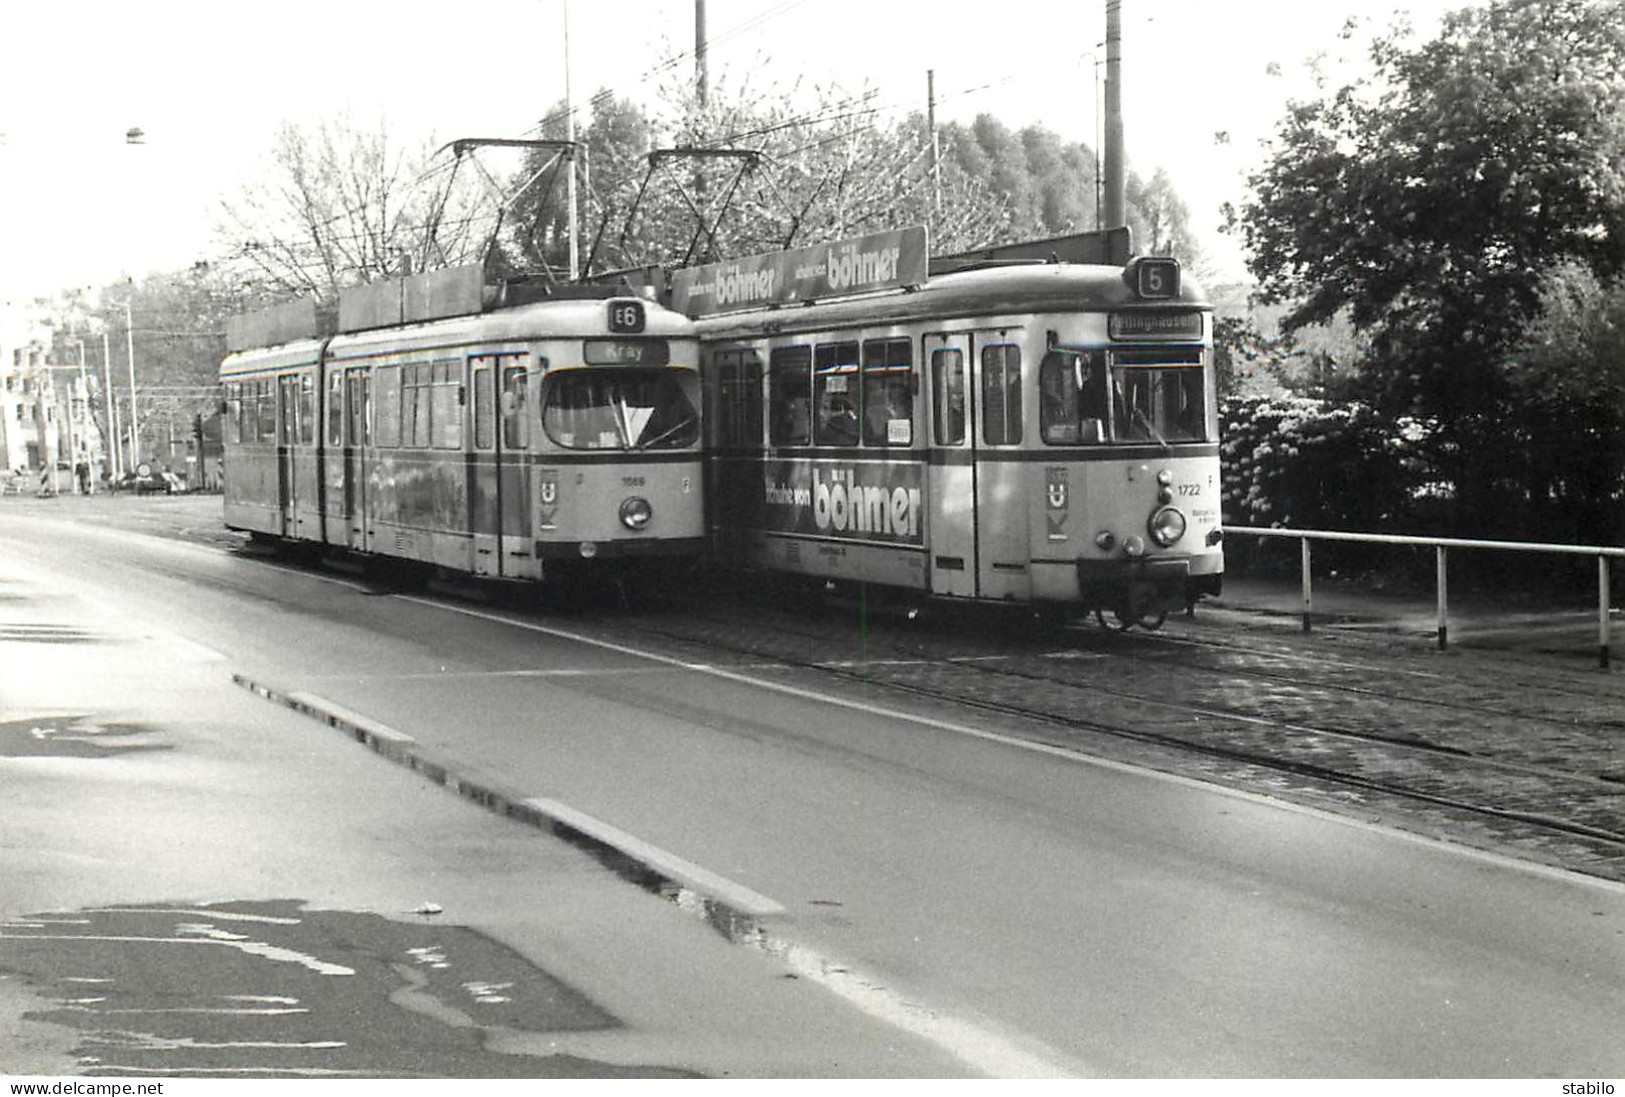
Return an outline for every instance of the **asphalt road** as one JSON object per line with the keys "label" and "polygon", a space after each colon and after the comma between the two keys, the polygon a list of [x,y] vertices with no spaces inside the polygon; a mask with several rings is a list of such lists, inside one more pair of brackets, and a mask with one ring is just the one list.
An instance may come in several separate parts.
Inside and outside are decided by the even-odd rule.
{"label": "asphalt road", "polygon": [[[590,617],[519,616],[431,595],[382,593],[344,577],[15,514],[0,515],[9,642],[33,671],[7,680],[0,701],[30,718],[66,710],[186,737],[175,689],[152,677],[153,643],[187,654],[222,723],[274,726],[281,751],[215,731],[220,759],[263,813],[305,831],[318,821],[331,856],[292,857],[277,832],[230,826],[236,868],[277,857],[279,881],[226,896],[199,883],[196,843],[143,844],[141,873],[92,858],[1,901],[6,916],[113,903],[290,900],[416,919],[413,900],[361,898],[333,881],[368,876],[375,858],[422,887],[446,870],[402,852],[438,845],[442,817],[462,829],[462,857],[492,889],[593,880],[594,942],[616,939],[634,971],[661,968],[654,997],[678,996],[670,1014],[716,1011],[701,1052],[683,1043],[668,1012],[626,1004],[630,972],[579,961],[581,922],[544,930],[500,902],[474,908],[467,923],[621,1022],[618,1037],[548,1035],[549,1043],[584,1061],[708,1073],[1198,1076],[1506,1077],[1618,1075],[1617,1018],[1625,1013],[1625,889],[1251,796],[1034,745],[971,713],[924,719],[860,688],[761,665],[696,665],[671,653],[598,640]],[[430,759],[459,783],[610,837],[692,890],[746,915],[731,947],[679,904],[661,904],[545,836],[496,819],[282,707],[221,684],[229,672],[373,727],[403,755]],[[153,793],[185,747],[89,761],[147,768],[116,781],[129,818],[187,831],[185,802]],[[98,605],[146,644],[103,643],[86,674],[86,643],[45,644],[16,630],[82,616]],[[717,987],[757,979],[827,1019],[780,1042],[762,1012]],[[37,808],[84,792],[86,767],[52,760]],[[0,765],[32,783],[46,777],[0,749]],[[661,929],[622,933],[625,907]],[[351,789],[327,778],[339,768],[366,777]],[[367,827],[387,826],[397,842],[367,836]]]}

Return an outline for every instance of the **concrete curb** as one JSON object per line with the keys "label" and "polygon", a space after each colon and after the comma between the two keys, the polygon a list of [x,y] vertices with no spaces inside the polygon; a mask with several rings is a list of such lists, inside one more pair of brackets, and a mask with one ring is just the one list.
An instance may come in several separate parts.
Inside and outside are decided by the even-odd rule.
{"label": "concrete curb", "polygon": [[233,672],[232,682],[258,696],[340,731],[385,758],[494,813],[560,838],[586,853],[625,880],[700,917],[732,942],[761,934],[761,919],[784,913],[782,905],[712,875],[561,804],[532,797],[458,774],[451,764],[434,758],[411,736],[308,693],[284,691]]}

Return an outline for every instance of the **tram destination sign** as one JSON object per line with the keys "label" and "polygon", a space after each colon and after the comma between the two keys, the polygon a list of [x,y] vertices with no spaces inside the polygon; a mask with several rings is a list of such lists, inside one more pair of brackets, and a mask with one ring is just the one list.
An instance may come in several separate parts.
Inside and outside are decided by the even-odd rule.
{"label": "tram destination sign", "polygon": [[926,227],[922,225],[844,240],[679,270],[672,275],[672,306],[679,312],[695,317],[862,293],[922,283],[927,279],[928,252]]}

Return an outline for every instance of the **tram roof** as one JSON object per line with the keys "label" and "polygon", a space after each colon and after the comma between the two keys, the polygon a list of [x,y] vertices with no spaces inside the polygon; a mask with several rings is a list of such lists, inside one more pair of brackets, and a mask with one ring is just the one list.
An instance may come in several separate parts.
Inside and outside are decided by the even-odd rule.
{"label": "tram roof", "polygon": [[[606,327],[606,310],[612,300],[637,299],[645,306],[645,325],[641,337],[692,338],[696,333],[694,322],[674,311],[630,294],[625,298],[570,299],[548,300],[455,317],[337,334],[326,340],[328,356],[345,357],[426,351],[444,348],[509,344],[549,339],[613,338]],[[325,340],[305,337],[272,347],[248,348],[229,355],[221,364],[221,377],[273,368],[291,368],[315,362]]]}
{"label": "tram roof", "polygon": [[1202,290],[1187,276],[1182,278],[1178,297],[1150,301],[1135,295],[1119,266],[1061,263],[1000,264],[937,275],[920,286],[859,297],[821,300],[703,318],[697,322],[702,337],[739,337],[761,333],[765,329],[780,331],[858,323],[880,324],[966,317],[1151,308],[1211,308]]}

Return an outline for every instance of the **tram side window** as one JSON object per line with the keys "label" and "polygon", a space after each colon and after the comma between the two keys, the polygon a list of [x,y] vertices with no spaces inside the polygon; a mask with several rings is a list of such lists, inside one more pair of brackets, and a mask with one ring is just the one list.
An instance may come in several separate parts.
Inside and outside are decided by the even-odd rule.
{"label": "tram side window", "polygon": [[462,444],[460,405],[460,381],[456,360],[435,361],[432,366],[431,409],[431,444],[437,448],[459,449]]}
{"label": "tram side window", "polygon": [[259,381],[246,381],[243,385],[243,398],[240,410],[241,416],[240,432],[243,442],[259,442]]}
{"label": "tram side window", "polygon": [[402,414],[401,445],[426,449],[431,443],[432,376],[431,367],[427,364],[402,366]]}
{"label": "tram side window", "polygon": [[1046,354],[1040,365],[1040,430],[1043,441],[1050,444],[1096,444],[1105,441],[1104,424],[1107,419],[1105,362],[1103,354],[1098,351],[1084,353],[1056,350]]}
{"label": "tram side window", "polygon": [[720,403],[717,427],[718,440],[721,445],[755,447],[761,446],[763,419],[760,355],[753,349],[731,349],[716,352],[714,362],[717,372]]}
{"label": "tram side window", "polygon": [[522,449],[528,447],[528,373],[523,365],[508,365],[503,370],[503,446],[508,449]]}
{"label": "tram side window", "polygon": [[297,437],[297,423],[298,405],[296,397],[298,381],[296,377],[289,376],[280,378],[276,388],[280,401],[276,440],[280,444],[285,445],[293,443]]}
{"label": "tram side window", "polygon": [[814,405],[815,409],[813,442],[817,445],[856,446],[859,438],[859,348],[857,342],[817,345],[814,356]]}
{"label": "tram side window", "polygon": [[351,446],[362,446],[370,444],[370,377],[368,371],[363,369],[348,370],[348,418],[347,441]]}
{"label": "tram side window", "polygon": [[807,445],[811,439],[811,386],[810,379],[811,351],[806,345],[774,348],[770,355],[770,370],[771,442],[775,445]]}
{"label": "tram side window", "polygon": [[241,423],[241,409],[242,399],[240,383],[232,382],[225,385],[225,396],[222,420],[223,443],[236,444],[242,442]]}
{"label": "tram side window", "polygon": [[957,348],[942,348],[931,351],[931,361],[936,441],[938,445],[960,445],[965,439],[966,396],[964,352]]}
{"label": "tram side window", "polygon": [[315,440],[316,406],[315,383],[313,375],[307,373],[300,376],[299,384],[299,439],[302,444],[311,445]]}
{"label": "tram side window", "polygon": [[866,341],[863,350],[863,439],[866,446],[907,446],[913,443],[913,406],[916,387],[912,367],[911,342],[907,339]]}
{"label": "tram side window", "polygon": [[257,407],[258,411],[258,421],[256,432],[258,440],[274,442],[277,438],[277,410],[275,381],[268,379],[257,383],[258,393]]}
{"label": "tram side window", "polygon": [[377,369],[375,384],[375,440],[380,447],[398,447],[401,443],[401,400],[402,388],[401,369],[397,366],[388,366]]}
{"label": "tram side window", "polygon": [[489,450],[495,445],[495,427],[494,396],[489,365],[473,365],[471,372],[471,383],[473,394],[474,445],[476,449]]}
{"label": "tram side window", "polygon": [[1019,347],[1010,344],[984,346],[981,354],[983,430],[984,441],[990,445],[1016,444],[1022,441],[1021,367]]}
{"label": "tram side window", "polygon": [[329,375],[329,386],[327,406],[327,444],[332,447],[340,447],[343,443],[343,376],[335,371]]}

